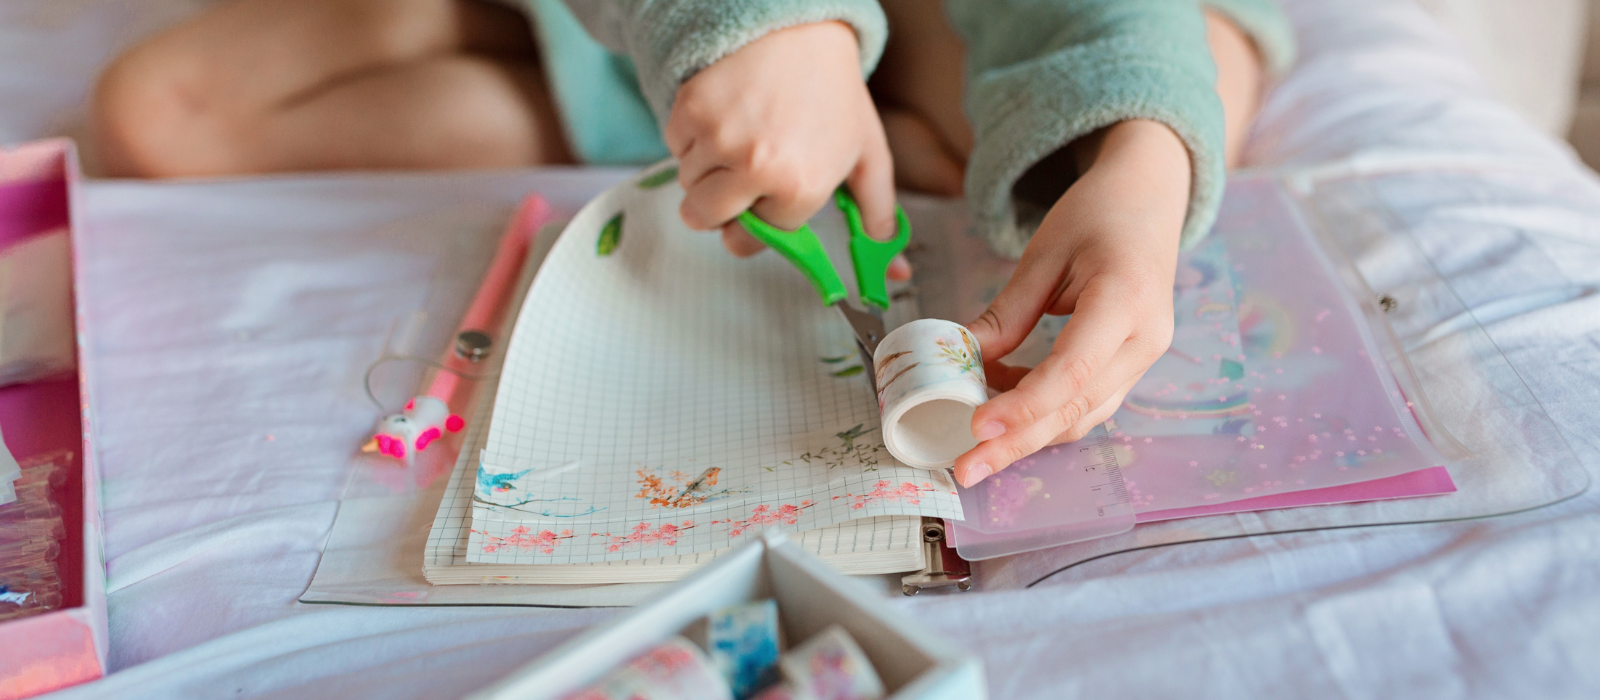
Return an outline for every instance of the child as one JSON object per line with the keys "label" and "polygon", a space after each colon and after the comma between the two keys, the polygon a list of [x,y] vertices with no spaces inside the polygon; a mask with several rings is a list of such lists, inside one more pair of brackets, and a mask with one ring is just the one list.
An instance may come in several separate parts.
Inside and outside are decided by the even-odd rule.
{"label": "child", "polygon": [[[1285,68],[1291,52],[1288,25],[1269,0],[944,0],[945,16],[936,0],[567,0],[524,0],[538,40],[508,7],[469,0],[233,0],[131,50],[107,70],[96,96],[104,167],[113,174],[168,176],[331,168],[494,167],[566,162],[646,162],[669,153],[679,159],[683,218],[693,229],[721,229],[728,250],[746,256],[761,249],[731,221],[746,208],[787,229],[808,220],[842,181],[859,199],[870,234],[892,233],[895,184],[949,196],[964,190],[976,222],[999,251],[1021,257],[1015,275],[982,316],[969,325],[981,343],[991,384],[1004,392],[975,412],[972,429],[980,444],[956,462],[957,479],[969,486],[1049,443],[1076,439],[1111,415],[1131,386],[1167,347],[1173,328],[1171,289],[1180,244],[1196,241],[1211,225],[1221,194],[1224,170],[1247,130],[1266,71]],[[1031,370],[1000,364],[1045,314],[1072,314],[1049,358]],[[614,53],[601,50],[576,31],[578,22]],[[910,275],[902,260],[890,276]]]}

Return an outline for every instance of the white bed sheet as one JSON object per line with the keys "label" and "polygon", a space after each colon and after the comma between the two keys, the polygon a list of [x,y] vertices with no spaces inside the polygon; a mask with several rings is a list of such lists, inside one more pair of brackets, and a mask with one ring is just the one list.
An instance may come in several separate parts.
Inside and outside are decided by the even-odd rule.
{"label": "white bed sheet", "polygon": [[[616,612],[583,610],[376,608],[298,604],[329,529],[354,447],[375,416],[358,395],[359,369],[384,341],[388,320],[455,293],[409,283],[437,268],[444,251],[426,231],[489,240],[523,189],[544,188],[569,212],[616,173],[545,171],[461,175],[263,179],[204,184],[90,183],[85,248],[95,406],[104,469],[113,675],[59,697],[455,697]],[[891,601],[985,658],[993,697],[1595,697],[1600,689],[1600,497],[1593,491],[1549,508],[1490,520],[1263,536],[1137,551],[1082,564],[1027,590]],[[1310,183],[1361,180],[1421,245],[1559,427],[1593,479],[1600,468],[1600,184],[1561,147],[1491,100],[1453,43],[1412,4],[1393,0],[1298,1],[1292,5],[1305,60],[1269,101],[1248,150],[1249,161]],[[175,0],[10,0],[0,12],[0,141],[81,131],[81,95],[109,49],[197,5]]]}

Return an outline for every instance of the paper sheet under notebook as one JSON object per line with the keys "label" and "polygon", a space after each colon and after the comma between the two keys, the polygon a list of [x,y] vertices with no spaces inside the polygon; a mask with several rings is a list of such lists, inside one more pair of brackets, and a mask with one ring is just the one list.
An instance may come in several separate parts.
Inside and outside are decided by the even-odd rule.
{"label": "paper sheet under notebook", "polygon": [[[716,235],[687,230],[676,213],[682,190],[667,186],[623,185],[599,197],[580,211],[550,252],[521,309],[506,357],[474,489],[468,562],[508,564],[574,564],[683,555],[724,549],[766,527],[801,532],[864,518],[895,516],[961,517],[954,486],[943,473],[901,466],[881,447],[875,398],[859,367],[849,327],[787,262],[773,254],[735,261],[722,250]],[[843,249],[842,221],[826,215],[812,224],[836,252]]]}

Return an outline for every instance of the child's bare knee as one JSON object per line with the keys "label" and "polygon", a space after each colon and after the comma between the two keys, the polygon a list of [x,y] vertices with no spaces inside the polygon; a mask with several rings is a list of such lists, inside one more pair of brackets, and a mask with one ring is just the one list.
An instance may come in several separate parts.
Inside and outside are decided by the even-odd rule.
{"label": "child's bare knee", "polygon": [[440,149],[440,164],[445,167],[511,167],[557,161],[559,155],[542,137],[542,125],[556,116],[540,110],[523,76],[514,71],[482,59],[462,58],[437,61],[431,77],[440,87],[435,103],[441,111],[436,116],[434,137]]}
{"label": "child's bare knee", "polygon": [[204,84],[203,57],[177,55],[159,45],[138,47],[116,60],[100,77],[93,98],[93,120],[100,154],[108,176],[163,177],[206,174],[227,171],[228,145],[220,135],[226,132],[219,95]]}
{"label": "child's bare knee", "polygon": [[453,49],[457,43],[458,31],[455,5],[459,0],[311,0],[323,3],[328,11],[337,15],[336,24],[347,29],[356,41],[371,42],[371,51],[383,60],[398,61],[414,60],[418,57]]}

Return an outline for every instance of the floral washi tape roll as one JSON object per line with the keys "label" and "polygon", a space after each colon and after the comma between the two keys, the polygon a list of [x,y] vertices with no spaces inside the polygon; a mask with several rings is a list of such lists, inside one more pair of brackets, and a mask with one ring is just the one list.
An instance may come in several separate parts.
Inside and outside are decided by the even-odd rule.
{"label": "floral washi tape roll", "polygon": [[707,653],[714,665],[728,682],[736,698],[748,697],[768,682],[777,671],[781,642],[778,608],[775,600],[767,599],[758,602],[726,607],[707,615]]}
{"label": "floral washi tape roll", "polygon": [[758,694],[752,697],[751,700],[812,700],[812,698],[802,694],[794,688],[794,686],[786,682],[779,682],[764,689]]}
{"label": "floral washi tape roll", "polygon": [[643,653],[587,688],[569,696],[565,700],[734,700],[729,686],[698,646],[682,637],[676,637]]}
{"label": "floral washi tape roll", "polygon": [[[879,700],[885,696],[886,690],[879,676],[864,652],[849,633],[841,625],[833,625],[816,634],[792,651],[784,655],[779,663],[791,697],[825,700]],[[776,698],[786,697],[781,694],[775,694]]]}
{"label": "floral washi tape roll", "polygon": [[971,332],[959,324],[939,319],[921,319],[896,328],[879,343],[874,360],[879,405],[883,415],[882,433],[885,445],[892,455],[909,466],[934,469],[951,466],[956,457],[977,445],[969,425],[975,408],[987,400],[986,384],[978,342]]}

